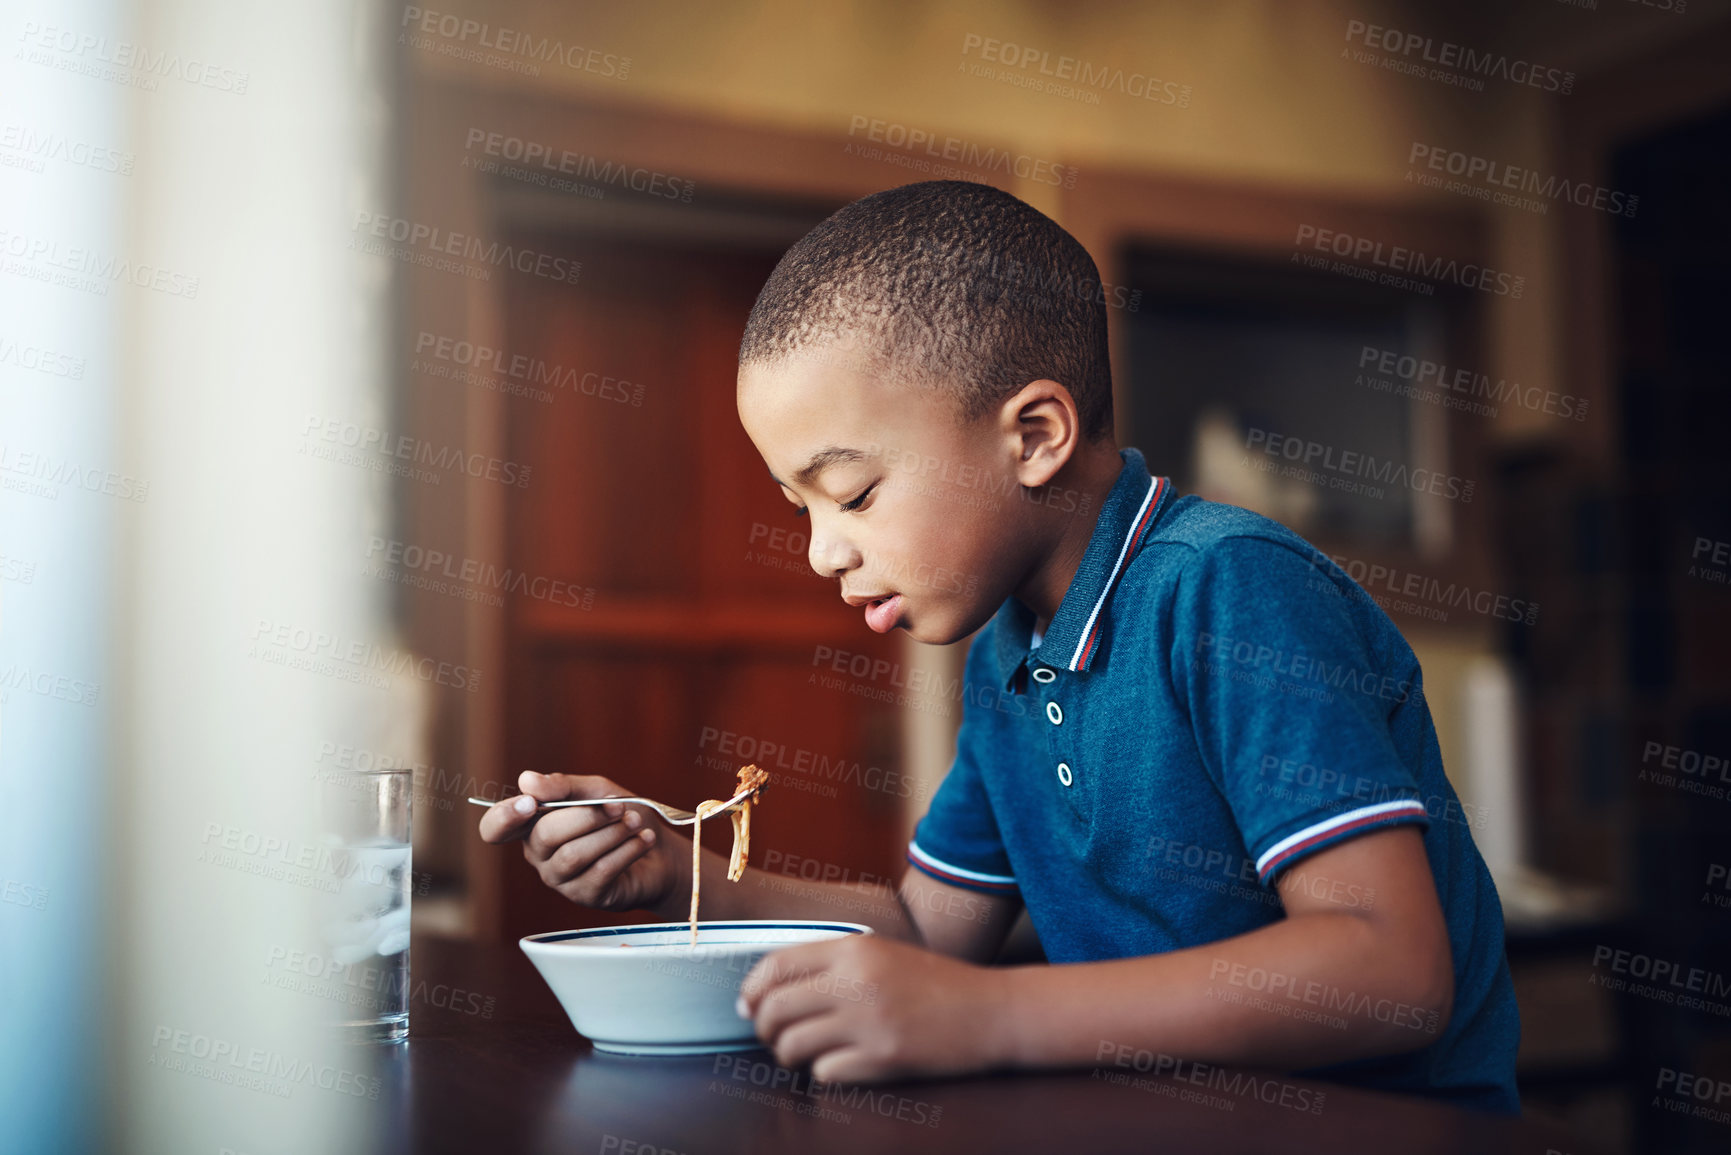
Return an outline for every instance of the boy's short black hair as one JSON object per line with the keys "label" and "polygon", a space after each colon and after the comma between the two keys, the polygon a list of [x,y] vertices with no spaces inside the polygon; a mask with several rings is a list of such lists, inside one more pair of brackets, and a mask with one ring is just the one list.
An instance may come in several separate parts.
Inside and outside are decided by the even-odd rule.
{"label": "boy's short black hair", "polygon": [[1079,242],[1051,219],[1011,194],[985,184],[929,180],[869,195],[835,212],[787,250],[762,289],[747,321],[739,353],[740,365],[777,362],[836,341],[855,342],[863,363],[919,385],[946,390],[957,398],[964,418],[974,419],[1033,380],[1048,378],[1067,386],[1077,403],[1084,437],[1096,441],[1113,429],[1112,391],[1105,307],[1096,264]]}

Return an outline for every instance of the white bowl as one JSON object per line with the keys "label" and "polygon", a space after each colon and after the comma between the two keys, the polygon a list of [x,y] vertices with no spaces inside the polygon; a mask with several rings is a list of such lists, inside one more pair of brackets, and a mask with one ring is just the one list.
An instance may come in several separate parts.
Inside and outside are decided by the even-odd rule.
{"label": "white bowl", "polygon": [[699,921],[698,947],[691,947],[689,922],[608,927],[544,933],[521,938],[521,947],[553,991],[575,1027],[600,1052],[653,1055],[690,1054],[751,1049],[760,1046],[751,1022],[738,1016],[735,1004],[743,979],[760,958],[778,947],[871,932],[867,926],[842,922],[786,920]]}

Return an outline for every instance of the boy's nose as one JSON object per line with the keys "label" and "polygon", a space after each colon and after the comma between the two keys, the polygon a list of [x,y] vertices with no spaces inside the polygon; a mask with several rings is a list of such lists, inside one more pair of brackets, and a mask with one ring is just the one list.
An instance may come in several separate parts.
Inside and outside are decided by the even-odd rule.
{"label": "boy's nose", "polygon": [[814,531],[808,551],[808,562],[821,577],[838,578],[858,565],[858,554],[849,543],[836,538],[823,535]]}

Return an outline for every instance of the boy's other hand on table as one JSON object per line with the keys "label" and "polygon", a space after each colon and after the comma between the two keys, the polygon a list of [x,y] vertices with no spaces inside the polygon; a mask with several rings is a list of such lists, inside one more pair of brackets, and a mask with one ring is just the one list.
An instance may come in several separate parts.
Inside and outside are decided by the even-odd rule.
{"label": "boy's other hand on table", "polygon": [[742,1013],[754,1019],[757,1033],[784,1066],[809,1064],[813,1078],[827,1082],[865,1082],[976,1071],[1000,1064],[1001,1025],[1007,1010],[996,971],[875,935],[853,935],[776,950],[760,961],[744,979],[740,1000]]}

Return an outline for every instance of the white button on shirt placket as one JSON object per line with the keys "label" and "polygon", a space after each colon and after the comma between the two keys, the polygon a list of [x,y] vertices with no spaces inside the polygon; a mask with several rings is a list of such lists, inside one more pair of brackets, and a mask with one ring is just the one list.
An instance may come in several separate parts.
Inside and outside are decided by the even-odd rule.
{"label": "white button on shirt placket", "polygon": [[[1074,777],[1072,769],[1067,762],[1060,762],[1057,766],[1057,776],[1061,784],[1067,788],[1073,784]],[[1049,720],[1055,727],[1063,723],[1063,709],[1057,702],[1047,702],[1046,713]],[[1054,680],[1055,674],[1050,669],[1042,668],[1034,671],[1035,680],[1045,684]]]}

